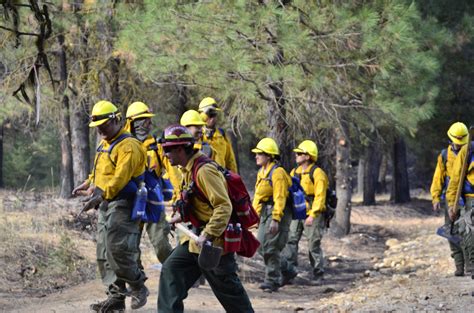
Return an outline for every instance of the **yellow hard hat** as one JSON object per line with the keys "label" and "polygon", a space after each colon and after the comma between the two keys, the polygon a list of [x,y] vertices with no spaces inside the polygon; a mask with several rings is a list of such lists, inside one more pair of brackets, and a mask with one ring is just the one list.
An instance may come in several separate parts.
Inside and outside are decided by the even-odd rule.
{"label": "yellow hard hat", "polygon": [[126,114],[126,118],[129,119],[133,120],[141,118],[151,117],[155,116],[155,115],[145,103],[141,102],[132,102],[134,103],[130,104],[127,110]]}
{"label": "yellow hard hat", "polygon": [[217,111],[221,111],[221,110],[217,105],[217,103],[215,99],[210,97],[203,98],[199,105],[199,112],[204,112],[210,109],[216,110]]}
{"label": "yellow hard hat", "polygon": [[318,149],[316,143],[310,140],[305,140],[299,144],[297,148],[293,149],[294,152],[307,154],[311,156],[314,161],[316,161],[318,156]]}
{"label": "yellow hard hat", "polygon": [[184,113],[180,120],[180,124],[183,126],[188,126],[195,125],[199,126],[206,125],[206,124],[202,119],[198,111],[193,110],[189,110],[185,112]]}
{"label": "yellow hard hat", "polygon": [[279,149],[274,139],[267,137],[259,141],[256,147],[254,149],[250,150],[255,153],[265,153],[271,155],[279,155]]}
{"label": "yellow hard hat", "polygon": [[115,105],[110,102],[105,100],[101,100],[95,104],[93,108],[91,113],[89,127],[95,127],[101,125],[107,121],[111,118],[115,118],[121,115],[120,113]]}
{"label": "yellow hard hat", "polygon": [[467,126],[463,123],[459,122],[455,122],[457,123],[452,124],[449,129],[447,133],[448,136],[454,144],[463,145],[467,143],[468,141],[468,130]]}

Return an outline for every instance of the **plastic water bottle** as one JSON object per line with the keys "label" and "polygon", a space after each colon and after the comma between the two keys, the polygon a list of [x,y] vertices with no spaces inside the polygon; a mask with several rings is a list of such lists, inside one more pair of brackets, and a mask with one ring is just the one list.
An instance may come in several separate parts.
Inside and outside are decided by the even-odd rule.
{"label": "plastic water bottle", "polygon": [[235,231],[238,235],[241,231],[241,224],[240,223],[236,223],[235,230]]}
{"label": "plastic water bottle", "polygon": [[147,218],[145,208],[146,210],[146,206],[148,193],[144,182],[141,182],[139,186],[138,190],[137,190],[132,213],[132,220],[140,219],[145,222]]}
{"label": "plastic water bottle", "polygon": [[227,231],[229,232],[233,232],[234,230],[233,225],[231,222],[227,227]]}

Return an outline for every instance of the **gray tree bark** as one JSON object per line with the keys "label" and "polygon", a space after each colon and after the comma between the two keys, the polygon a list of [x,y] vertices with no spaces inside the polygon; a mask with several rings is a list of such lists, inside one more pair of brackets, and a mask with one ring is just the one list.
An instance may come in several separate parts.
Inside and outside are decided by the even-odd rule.
{"label": "gray tree bark", "polygon": [[382,156],[377,183],[377,188],[376,192],[379,193],[383,193],[387,192],[387,186],[386,179],[388,168],[388,159],[386,153],[383,153]]}
{"label": "gray tree bark", "polygon": [[349,140],[346,136],[347,132],[339,128],[335,129],[336,137],[336,192],[338,200],[335,216],[331,224],[332,232],[337,236],[341,237],[348,234],[350,231],[351,200],[352,191],[351,188],[351,174],[350,151],[350,147]]}
{"label": "gray tree bark", "polygon": [[364,174],[365,164],[365,160],[362,156],[359,160],[358,164],[357,175],[357,194],[359,195],[363,195],[364,185]]}
{"label": "gray tree bark", "polygon": [[4,125],[2,122],[0,125],[0,188],[3,188],[4,186],[3,173],[3,133]]}
{"label": "gray tree bark", "polygon": [[64,43],[64,35],[61,34],[57,36],[60,49],[59,54],[59,62],[60,82],[58,90],[60,97],[60,101],[62,105],[60,121],[60,131],[61,153],[60,180],[60,198],[70,198],[73,187],[72,151],[71,144],[70,117],[69,116],[69,99],[66,93],[67,85],[67,64],[66,53]]}

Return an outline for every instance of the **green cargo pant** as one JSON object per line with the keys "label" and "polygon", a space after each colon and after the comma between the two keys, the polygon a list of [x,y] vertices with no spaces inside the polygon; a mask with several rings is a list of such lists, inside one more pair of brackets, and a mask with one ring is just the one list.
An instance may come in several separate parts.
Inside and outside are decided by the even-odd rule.
{"label": "green cargo pant", "polygon": [[282,263],[282,271],[285,272],[291,273],[296,271],[299,242],[303,233],[308,239],[308,252],[310,263],[313,269],[313,274],[317,275],[324,272],[324,256],[321,247],[321,241],[323,236],[325,224],[324,218],[321,213],[313,222],[312,226],[304,226],[305,220],[292,220],[290,226],[289,239],[283,252]]}
{"label": "green cargo pant", "polygon": [[137,264],[137,245],[140,233],[139,226],[139,221],[130,221],[131,212],[133,201],[123,199],[110,202],[108,205],[101,204],[99,211],[97,237],[97,248],[96,252],[99,271],[103,283],[108,286],[115,285],[124,288],[125,283],[129,283],[132,287],[143,285],[144,277]]}
{"label": "green cargo pant", "polygon": [[265,282],[275,285],[280,286],[282,277],[281,270],[281,252],[287,243],[288,237],[289,226],[292,219],[290,210],[289,208],[285,208],[284,214],[279,224],[279,229],[277,234],[273,235],[269,233],[269,229],[272,218],[273,204],[264,204],[261,211],[260,220],[257,237],[261,244],[258,250],[259,254],[261,254],[264,260],[265,268]]}
{"label": "green cargo pant", "polygon": [[169,224],[166,220],[166,215],[164,211],[163,211],[160,217],[160,220],[156,223],[142,223],[140,226],[140,235],[138,245],[139,253],[138,258],[138,262],[141,269],[143,268],[141,261],[141,252],[139,248],[142,233],[144,228],[147,233],[156,255],[161,264],[163,263],[170,254],[172,250],[168,235],[170,234],[170,228]]}
{"label": "green cargo pant", "polygon": [[460,217],[456,222],[459,226],[459,231],[462,236],[462,241],[465,248],[466,260],[469,260],[470,264],[474,266],[474,216],[473,218],[474,210],[474,198],[467,198],[465,202],[465,207],[461,208]]}
{"label": "green cargo pant", "polygon": [[203,274],[225,311],[239,313],[254,312],[247,294],[236,272],[237,268],[235,258],[233,253],[226,254],[221,257],[219,264],[215,269],[208,271],[201,269],[198,264],[198,254],[191,253],[188,248],[189,242],[177,246],[172,252],[163,265],[160,276],[158,303],[158,312],[165,313],[176,313],[185,311],[183,301],[188,295],[188,291],[199,278]]}
{"label": "green cargo pant", "polygon": [[[465,264],[465,261],[469,261],[467,257],[466,252],[463,241],[461,241],[460,245],[457,245],[448,240],[449,245],[451,252],[451,256],[453,259],[455,263],[456,268],[461,267],[459,268],[464,268]],[[448,208],[446,203],[445,201],[442,205],[444,209],[445,215],[445,225],[451,226],[451,221],[449,217]],[[453,231],[452,231],[454,235],[459,235],[462,237],[459,233],[459,225],[454,223],[453,227]]]}

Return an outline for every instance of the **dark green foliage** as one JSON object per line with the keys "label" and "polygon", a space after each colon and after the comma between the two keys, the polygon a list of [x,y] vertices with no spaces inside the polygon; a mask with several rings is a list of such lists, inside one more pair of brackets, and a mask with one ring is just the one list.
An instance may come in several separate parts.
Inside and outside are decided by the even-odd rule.
{"label": "dark green foliage", "polygon": [[[33,188],[38,189],[43,189],[55,187],[59,184],[58,178],[60,159],[60,150],[57,131],[51,123],[47,125],[42,125],[33,133],[24,133],[18,129],[6,128],[4,132],[4,183],[7,188],[25,188],[28,190]],[[31,176],[27,185],[28,176],[31,175]]]}

